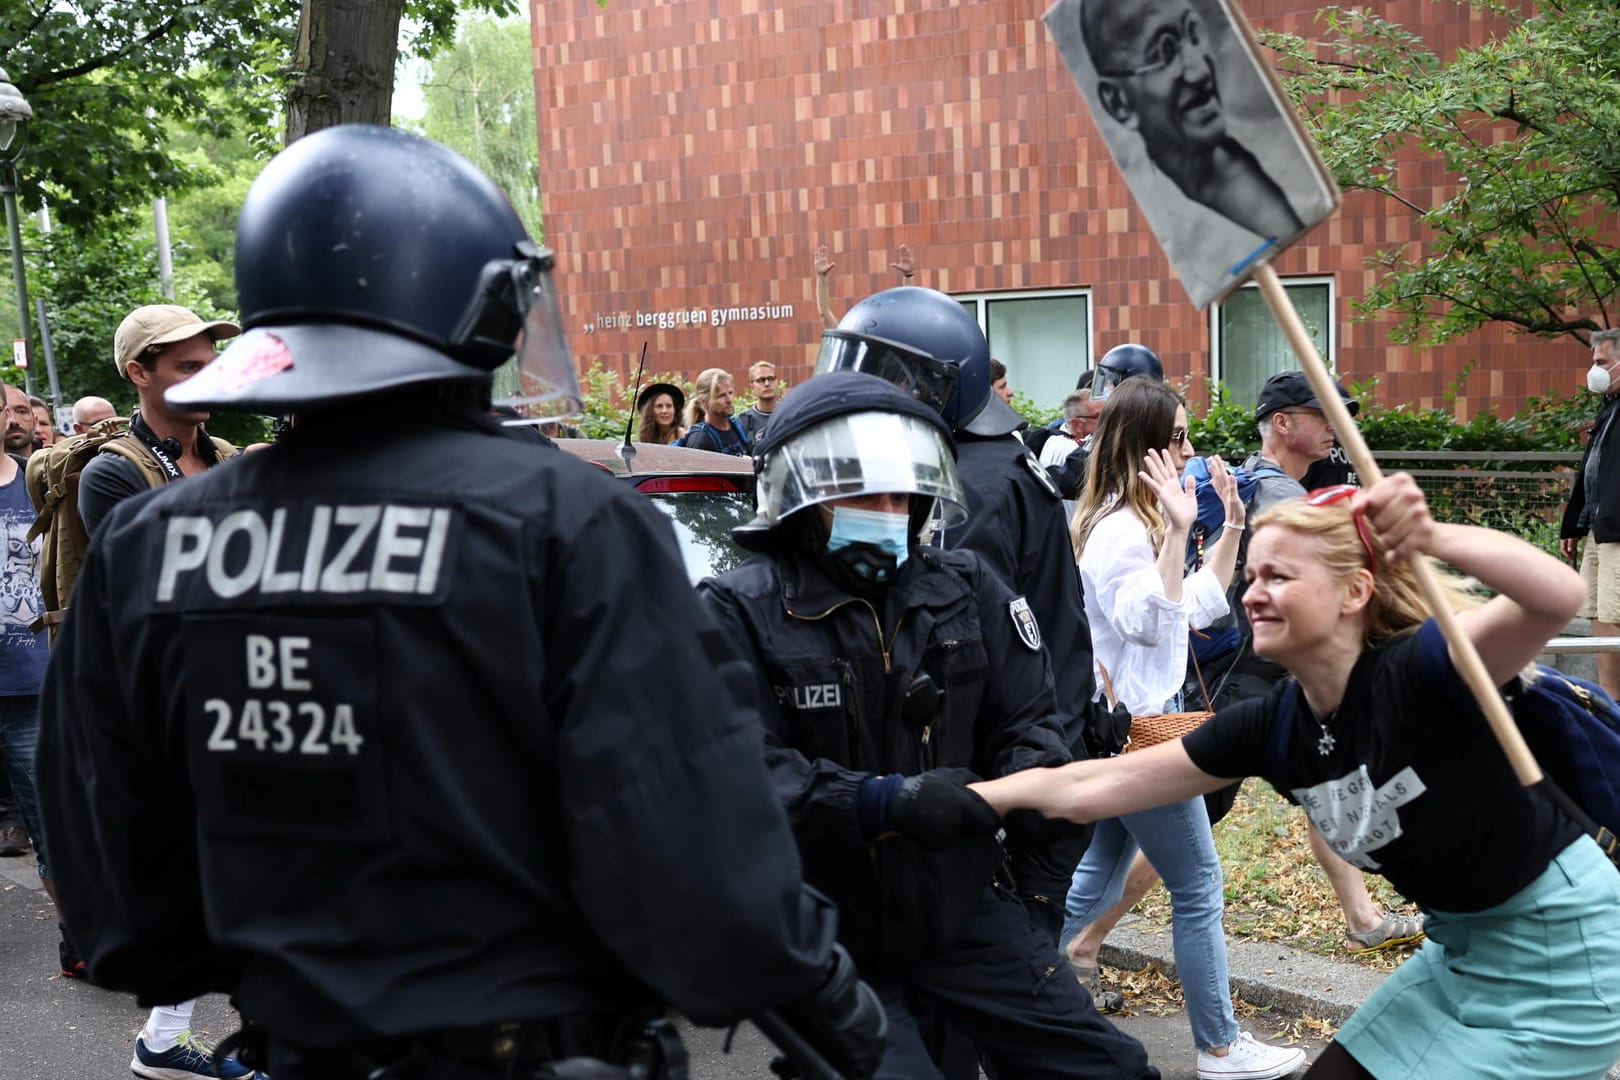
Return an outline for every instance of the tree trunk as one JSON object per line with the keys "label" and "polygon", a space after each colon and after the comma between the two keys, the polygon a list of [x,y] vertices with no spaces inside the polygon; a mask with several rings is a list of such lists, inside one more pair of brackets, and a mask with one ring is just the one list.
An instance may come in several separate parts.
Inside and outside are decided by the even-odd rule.
{"label": "tree trunk", "polygon": [[390,124],[394,73],[403,0],[303,0],[293,70],[294,81],[288,96],[286,138],[288,144],[310,132],[345,123]]}

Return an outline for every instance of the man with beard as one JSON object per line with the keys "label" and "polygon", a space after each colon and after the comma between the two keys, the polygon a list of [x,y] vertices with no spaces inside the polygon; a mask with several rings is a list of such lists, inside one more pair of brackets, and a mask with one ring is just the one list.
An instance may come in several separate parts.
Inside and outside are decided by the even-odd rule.
{"label": "man with beard", "polygon": [[36,419],[27,394],[21,388],[7,385],[6,390],[6,420],[3,443],[5,451],[26,458],[33,452],[36,427]]}

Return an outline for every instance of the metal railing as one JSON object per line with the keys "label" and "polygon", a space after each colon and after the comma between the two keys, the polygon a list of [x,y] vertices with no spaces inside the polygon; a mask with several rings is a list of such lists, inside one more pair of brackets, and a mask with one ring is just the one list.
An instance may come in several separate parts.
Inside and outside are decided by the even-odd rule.
{"label": "metal railing", "polygon": [[1373,453],[1379,465],[1408,472],[1422,484],[1436,520],[1485,526],[1521,536],[1551,552],[1556,551],[1559,522],[1568,499],[1573,472],[1581,456],[1575,452],[1436,451],[1379,450]]}
{"label": "metal railing", "polygon": [[1549,640],[1543,650],[1545,653],[1557,655],[1594,653],[1601,652],[1620,652],[1620,637],[1603,637],[1561,636]]}

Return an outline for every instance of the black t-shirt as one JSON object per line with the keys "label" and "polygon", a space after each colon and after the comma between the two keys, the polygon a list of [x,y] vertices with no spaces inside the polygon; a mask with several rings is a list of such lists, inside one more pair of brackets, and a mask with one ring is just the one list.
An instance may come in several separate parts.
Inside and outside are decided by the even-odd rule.
{"label": "black t-shirt", "polygon": [[724,431],[703,421],[694,424],[680,442],[683,446],[714,451],[734,456],[747,456],[750,451],[750,442],[738,424],[734,423]]}
{"label": "black t-shirt", "polygon": [[[1454,912],[1480,911],[1506,900],[1542,873],[1552,858],[1581,833],[1542,793],[1521,787],[1467,688],[1451,663],[1444,638],[1432,619],[1418,630],[1361,653],[1338,711],[1325,722],[1334,744],[1322,754],[1323,731],[1294,679],[1284,680],[1267,697],[1228,708],[1184,740],[1187,751],[1198,768],[1221,778],[1260,775],[1290,801],[1303,807],[1333,848],[1353,864],[1384,876],[1401,894],[1424,907]],[[1287,694],[1291,701],[1284,753],[1279,758],[1278,709]]]}

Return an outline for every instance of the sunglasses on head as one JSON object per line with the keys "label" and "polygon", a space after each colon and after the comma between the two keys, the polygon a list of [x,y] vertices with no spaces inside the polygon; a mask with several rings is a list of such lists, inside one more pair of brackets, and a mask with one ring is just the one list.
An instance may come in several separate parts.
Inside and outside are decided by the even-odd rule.
{"label": "sunglasses on head", "polygon": [[[1304,497],[1307,505],[1315,507],[1327,506],[1351,498],[1360,490],[1357,486],[1349,484],[1340,484],[1311,491]],[[1354,511],[1352,517],[1360,540],[1368,557],[1371,570],[1376,574],[1378,567],[1378,557],[1363,514],[1359,511]]]}

